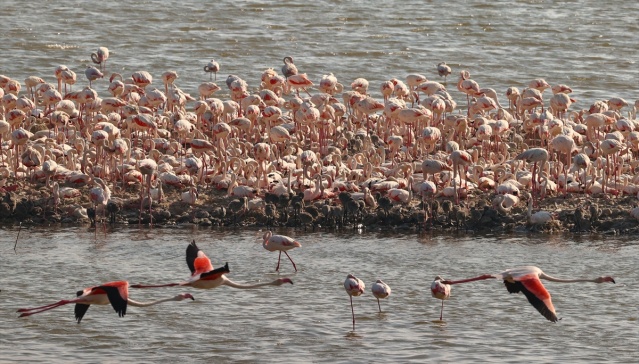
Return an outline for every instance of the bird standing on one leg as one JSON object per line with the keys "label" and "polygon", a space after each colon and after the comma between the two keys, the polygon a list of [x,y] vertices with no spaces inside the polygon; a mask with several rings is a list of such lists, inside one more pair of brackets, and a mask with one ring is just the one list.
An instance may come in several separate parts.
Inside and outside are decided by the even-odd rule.
{"label": "bird standing on one leg", "polygon": [[344,283],[344,287],[347,293],[349,294],[352,312],[353,332],[355,329],[355,319],[353,306],[352,299],[353,296],[359,296],[364,293],[365,285],[363,281],[357,278],[353,274],[348,274],[348,275]]}

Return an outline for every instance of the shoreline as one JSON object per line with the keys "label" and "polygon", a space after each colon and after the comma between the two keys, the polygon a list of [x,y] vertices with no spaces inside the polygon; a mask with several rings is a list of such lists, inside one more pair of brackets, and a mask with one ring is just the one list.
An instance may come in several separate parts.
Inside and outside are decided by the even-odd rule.
{"label": "shoreline", "polygon": [[[390,228],[394,231],[417,233],[433,231],[447,233],[511,233],[515,232],[561,234],[566,233],[589,233],[609,235],[628,235],[639,234],[639,224],[627,211],[637,202],[634,196],[612,197],[596,197],[572,194],[549,197],[539,201],[539,208],[552,211],[556,217],[546,224],[534,225],[528,221],[526,206],[516,206],[507,214],[490,203],[495,193],[476,190],[458,205],[447,204],[453,208],[446,212],[446,198],[439,198],[428,201],[432,213],[432,200],[440,206],[432,218],[425,218],[422,202],[416,198],[408,205],[394,205],[387,213],[382,209],[365,208],[360,215],[341,222],[335,220],[331,214],[326,216],[322,208],[330,200],[321,200],[308,204],[297,214],[290,208],[288,220],[279,209],[271,218],[265,214],[263,207],[253,209],[235,217],[226,207],[237,198],[227,195],[225,191],[210,187],[199,194],[203,202],[192,205],[179,201],[180,190],[167,187],[165,201],[152,205],[152,226],[159,228],[192,224],[203,227],[240,228],[300,228],[306,231],[341,231],[352,230],[375,231]],[[89,196],[89,185],[80,188],[82,195],[60,204],[55,213],[52,196],[47,196],[47,189],[44,185],[37,188],[27,186],[28,195],[4,190],[4,200],[0,205],[0,226],[16,226],[21,223],[23,227],[45,224],[58,224],[72,226],[93,226],[84,206],[90,205]],[[138,187],[128,187],[123,194],[127,197],[117,199],[120,204],[113,223],[109,221],[110,216],[96,216],[96,222],[121,226],[134,226],[151,227],[147,205],[144,209],[140,218],[140,201]],[[7,199],[16,201],[14,211],[8,215]]]}

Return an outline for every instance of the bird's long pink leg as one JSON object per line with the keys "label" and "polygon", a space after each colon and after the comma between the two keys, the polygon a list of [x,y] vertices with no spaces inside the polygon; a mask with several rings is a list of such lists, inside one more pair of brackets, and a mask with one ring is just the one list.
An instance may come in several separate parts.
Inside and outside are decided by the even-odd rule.
{"label": "bird's long pink leg", "polygon": [[352,296],[349,296],[350,298],[351,307],[352,311],[352,318],[353,328],[353,332],[355,329],[355,320],[354,311],[353,307]]}
{"label": "bird's long pink leg", "polygon": [[283,251],[280,251],[278,257],[278,263],[276,269],[276,271],[279,271],[281,256],[281,252]]}
{"label": "bird's long pink leg", "polygon": [[[297,273],[297,269],[295,264],[291,258],[286,251],[284,252],[291,262],[294,267],[294,268]],[[278,265],[279,267],[279,262]],[[281,253],[280,254],[281,256]]]}
{"label": "bird's long pink leg", "polygon": [[18,317],[24,317],[39,313],[53,309],[58,307],[64,305],[77,302],[77,300],[62,300],[53,304],[43,306],[34,308],[22,309],[17,310],[17,312],[24,312]]}
{"label": "bird's long pink leg", "polygon": [[440,321],[443,321],[443,314],[444,300],[442,300],[442,303],[440,313]]}
{"label": "bird's long pink leg", "polygon": [[381,307],[380,303],[379,298],[377,298],[378,306],[380,314],[382,311],[381,312]]}

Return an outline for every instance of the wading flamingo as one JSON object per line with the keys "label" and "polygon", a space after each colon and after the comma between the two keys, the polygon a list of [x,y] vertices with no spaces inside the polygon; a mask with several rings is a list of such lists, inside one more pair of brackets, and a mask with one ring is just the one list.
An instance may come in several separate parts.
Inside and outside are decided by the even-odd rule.
{"label": "wading flamingo", "polygon": [[378,303],[379,312],[381,313],[382,312],[380,303],[379,299],[383,299],[389,297],[391,293],[391,288],[385,283],[381,280],[378,280],[372,285],[371,290],[373,294],[376,298]]}
{"label": "wading flamingo", "polygon": [[346,291],[350,298],[352,312],[353,332],[355,329],[355,319],[352,298],[354,296],[359,296],[364,293],[365,285],[363,281],[357,278],[353,274],[349,274],[344,282],[344,287]]}
{"label": "wading flamingo", "polygon": [[279,271],[281,253],[284,252],[291,262],[296,272],[297,272],[296,265],[288,254],[287,251],[297,247],[301,247],[301,244],[292,238],[284,235],[275,235],[270,231],[266,231],[263,236],[263,247],[271,252],[275,251],[279,251],[278,262],[276,269],[276,271]]}
{"label": "wading flamingo", "polygon": [[186,253],[186,262],[192,274],[188,280],[180,283],[172,283],[157,285],[143,285],[141,284],[131,285],[131,288],[157,288],[162,287],[185,286],[201,289],[212,289],[224,285],[234,288],[243,289],[250,289],[259,288],[265,286],[279,286],[285,283],[294,284],[289,278],[280,278],[274,281],[249,285],[237,283],[227,278],[225,275],[230,272],[227,262],[224,267],[214,269],[210,260],[197,246],[194,240],[187,246]]}
{"label": "wading flamingo", "polygon": [[62,300],[55,303],[39,307],[19,309],[17,312],[21,312],[20,317],[28,316],[50,310],[68,304],[75,303],[75,318],[79,324],[91,304],[102,305],[110,304],[121,318],[126,314],[127,305],[138,307],[146,307],[169,301],[181,301],[187,299],[195,300],[191,294],[183,293],[172,297],[150,302],[138,302],[128,298],[128,293],[129,283],[126,281],[115,281],[106,283],[96,286],[89,287],[77,292],[77,298],[69,300]]}
{"label": "wading flamingo", "polygon": [[443,282],[443,278],[439,276],[436,276],[434,281],[431,284],[431,293],[433,297],[442,300],[442,303],[440,313],[440,321],[444,320],[443,319],[443,314],[444,300],[449,299],[450,295],[451,289],[450,285],[442,283]]}
{"label": "wading flamingo", "polygon": [[544,273],[540,268],[533,266],[524,266],[506,270],[496,274],[487,274],[472,278],[454,281],[448,280],[442,281],[443,284],[456,284],[489,279],[502,279],[509,293],[517,293],[522,292],[533,306],[547,319],[552,322],[557,322],[558,320],[555,309],[552,303],[550,294],[542,284],[541,279],[547,280],[553,282],[565,283],[586,282],[600,283],[607,282],[616,283],[612,276],[603,276],[592,279],[563,279],[555,278]]}

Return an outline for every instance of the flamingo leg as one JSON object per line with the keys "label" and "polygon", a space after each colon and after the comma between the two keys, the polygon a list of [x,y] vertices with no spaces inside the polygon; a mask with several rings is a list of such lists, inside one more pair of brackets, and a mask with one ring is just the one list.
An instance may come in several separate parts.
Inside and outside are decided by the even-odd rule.
{"label": "flamingo leg", "polygon": [[24,317],[39,313],[53,309],[64,305],[77,302],[77,300],[62,300],[56,303],[44,306],[28,309],[21,309],[17,311],[19,312],[24,312],[18,317]]}
{"label": "flamingo leg", "polygon": [[281,254],[281,250],[279,253],[278,259],[278,263],[276,269],[276,271],[279,271],[280,264]]}
{"label": "flamingo leg", "polygon": [[443,321],[443,312],[444,304],[444,300],[442,300],[441,308],[440,313],[440,321]]}
{"label": "flamingo leg", "polygon": [[350,298],[351,307],[352,311],[352,318],[353,328],[353,332],[355,329],[355,320],[354,311],[353,307],[352,296],[349,296]]}
{"label": "flamingo leg", "polygon": [[380,314],[382,311],[381,312],[381,307],[380,303],[379,298],[377,298],[378,306]]}
{"label": "flamingo leg", "polygon": [[[297,273],[297,269],[295,264],[291,258],[286,251],[284,252],[291,262],[294,267],[294,268]],[[281,257],[281,253],[280,251],[280,255]],[[279,262],[278,265],[279,267]]]}

